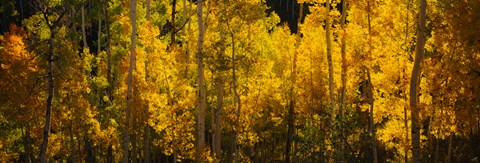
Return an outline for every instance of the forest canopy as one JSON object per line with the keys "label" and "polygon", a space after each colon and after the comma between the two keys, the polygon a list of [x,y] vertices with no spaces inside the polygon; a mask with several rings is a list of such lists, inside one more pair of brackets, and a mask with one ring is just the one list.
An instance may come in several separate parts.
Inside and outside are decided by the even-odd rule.
{"label": "forest canopy", "polygon": [[205,162],[479,162],[480,155],[480,100],[480,1],[473,0],[192,0],[0,0],[0,138],[0,162]]}

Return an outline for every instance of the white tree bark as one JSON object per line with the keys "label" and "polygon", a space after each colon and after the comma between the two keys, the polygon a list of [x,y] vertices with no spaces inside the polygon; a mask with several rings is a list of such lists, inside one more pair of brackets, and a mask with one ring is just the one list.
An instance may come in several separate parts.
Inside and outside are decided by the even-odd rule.
{"label": "white tree bark", "polygon": [[414,163],[421,163],[420,146],[420,130],[419,113],[419,109],[417,106],[418,103],[417,98],[418,83],[420,75],[421,63],[423,55],[425,43],[425,38],[424,34],[425,30],[426,12],[426,0],[421,0],[419,16],[419,24],[417,28],[417,37],[415,58],[414,65],[412,72],[412,75],[410,83],[410,97],[411,117],[411,121],[412,127],[411,131],[412,141],[412,151],[413,159]]}

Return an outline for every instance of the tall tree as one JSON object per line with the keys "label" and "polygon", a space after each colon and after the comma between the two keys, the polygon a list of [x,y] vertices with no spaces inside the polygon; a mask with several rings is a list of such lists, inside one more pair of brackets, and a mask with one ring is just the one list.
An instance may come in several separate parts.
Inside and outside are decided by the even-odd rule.
{"label": "tall tree", "polygon": [[425,34],[426,8],[426,0],[420,0],[420,8],[418,20],[419,23],[417,29],[417,39],[416,44],[415,57],[410,84],[410,97],[409,101],[411,112],[411,122],[412,128],[411,126],[412,147],[413,159],[414,163],[418,163],[421,162],[420,147],[420,125],[419,117],[420,119],[419,113],[420,111],[418,107],[417,95],[419,79],[420,75],[421,63],[424,51],[425,41]]}
{"label": "tall tree", "polygon": [[[374,117],[374,97],[373,92],[374,94],[373,87],[373,83],[371,78],[370,69],[369,67],[366,67],[366,72],[368,83],[368,84],[367,88],[370,108],[369,111],[370,126],[371,138],[371,144],[373,161],[375,163],[379,162],[378,161],[377,151],[376,142],[375,126]],[[369,44],[368,53],[368,58],[371,58],[372,54],[372,43],[371,38],[372,40],[371,13],[371,6],[370,1],[371,0],[367,1],[367,13],[368,33],[368,46]]]}
{"label": "tall tree", "polygon": [[86,33],[85,24],[85,5],[84,3],[86,2],[82,2],[81,7],[81,24],[82,36],[83,44],[83,48],[88,48]]}
{"label": "tall tree", "polygon": [[226,19],[227,15],[226,14],[227,10],[226,5],[226,0],[223,0],[221,6],[222,10],[222,14],[220,18],[220,37],[221,47],[220,51],[217,56],[218,66],[216,82],[217,88],[217,109],[215,113],[215,122],[213,146],[213,152],[218,160],[221,158],[221,146],[222,126],[223,115],[224,92],[223,68],[225,65],[223,57],[224,57],[226,49],[226,41],[225,37],[226,29]]}
{"label": "tall tree", "polygon": [[[106,33],[105,31],[106,37],[106,51],[107,59],[106,74],[106,78],[108,83],[107,90],[107,98],[108,96],[107,104],[108,106],[112,105],[113,99],[114,98],[113,93],[114,85],[111,74],[112,70],[111,45],[110,21],[109,23],[110,18],[108,12],[109,2],[108,0],[104,0],[103,3],[103,10],[105,19],[105,23]],[[113,144],[108,144],[107,151],[107,161],[108,163],[112,163],[113,161]]]}
{"label": "tall tree", "polygon": [[203,52],[203,46],[205,31],[204,32],[203,13],[202,7],[203,3],[202,0],[197,0],[197,14],[198,32],[197,53],[196,58],[197,62],[198,84],[198,113],[197,126],[198,124],[197,148],[197,152],[196,156],[197,162],[201,162],[204,149],[205,139],[205,111],[206,99],[205,82],[204,84],[205,77],[204,73]]}
{"label": "tall tree", "polygon": [[[343,33],[341,37],[341,93],[339,103],[339,117],[340,135],[342,136],[344,135],[343,126],[343,113],[345,106],[345,96],[347,79],[346,77],[347,71],[346,50],[346,31],[347,31],[345,26],[346,20],[346,13],[347,9],[346,6],[347,0],[342,0],[342,13],[340,22],[341,24],[341,29]],[[341,147],[341,156],[344,156],[345,145],[342,138]]]}
{"label": "tall tree", "polygon": [[[332,0],[326,0],[326,18],[325,22],[326,38],[326,49],[328,66],[329,80],[329,87],[330,107],[330,119],[331,133],[330,131],[331,138],[330,140],[333,145],[335,135],[334,133],[335,131],[334,127],[335,125],[335,107],[334,88],[335,84],[334,83],[333,68],[332,57],[331,32],[330,27],[331,29],[330,14],[330,7],[331,9],[330,1]],[[337,149],[333,148],[332,148],[334,154]]]}
{"label": "tall tree", "polygon": [[369,82],[367,87],[369,103],[370,108],[369,109],[369,115],[371,139],[371,144],[373,161],[375,163],[379,162],[378,161],[377,149],[376,140],[376,136],[374,118],[374,101],[375,101],[373,92],[374,93],[371,75],[370,76],[370,71],[367,67],[366,70],[366,72],[367,78]]}
{"label": "tall tree", "polygon": [[[412,0],[407,0],[406,9],[407,9],[406,16],[405,41],[405,45],[407,45],[409,40],[409,20],[410,2]],[[404,118],[405,136],[406,143],[407,142],[409,142],[408,125],[407,113],[407,109],[408,109],[406,105],[403,106]],[[409,149],[410,148],[406,147],[404,149],[404,159],[405,163],[407,163],[409,162],[408,157],[408,153]],[[403,99],[406,101],[407,101],[407,97],[404,93],[403,95]],[[402,79],[407,78],[403,73],[402,75]],[[402,91],[406,91],[406,87],[402,87]],[[410,53],[408,52],[410,51],[406,50],[407,55]],[[402,70],[405,71],[405,70],[406,69]]]}
{"label": "tall tree", "polygon": [[333,72],[332,53],[331,36],[331,32],[330,27],[331,29],[330,14],[330,7],[331,9],[330,1],[332,0],[327,0],[326,3],[326,18],[325,22],[326,22],[325,26],[326,34],[326,40],[327,60],[328,64],[329,80],[329,88],[330,106],[331,111],[330,113],[331,123],[332,127],[335,122],[335,108],[334,89],[334,79]]}
{"label": "tall tree", "polygon": [[232,79],[233,85],[234,97],[234,101],[237,111],[236,109],[235,129],[235,163],[239,163],[239,137],[239,133],[240,127],[239,129],[240,124],[241,104],[240,95],[238,94],[237,87],[238,86],[237,83],[236,68],[235,59],[235,39],[234,34],[235,33],[231,32],[232,46],[232,75],[233,81]]}
{"label": "tall tree", "polygon": [[[146,105],[144,110],[145,114],[144,131],[144,152],[143,150],[144,156],[144,162],[150,162],[150,127],[148,123],[148,121],[150,117],[149,109],[148,105]],[[145,66],[145,81],[148,82],[149,80],[149,71],[148,67],[149,63],[148,57],[147,56],[144,62]],[[146,20],[149,21],[150,21],[150,0],[146,0]],[[147,48],[146,51],[146,55],[150,55],[150,49]]]}
{"label": "tall tree", "polygon": [[293,141],[293,133],[295,133],[295,113],[296,91],[295,89],[297,73],[297,56],[299,52],[299,49],[301,41],[301,22],[303,15],[303,4],[305,3],[300,3],[300,7],[298,21],[297,20],[298,26],[296,36],[296,44],[295,42],[296,48],[293,58],[293,64],[291,76],[290,100],[288,115],[288,121],[287,136],[285,156],[285,162],[289,163],[291,162],[290,157],[291,145]]}
{"label": "tall tree", "polygon": [[52,103],[54,95],[54,70],[53,66],[55,50],[54,44],[55,36],[56,38],[57,29],[61,24],[61,20],[65,14],[67,10],[64,8],[57,18],[52,21],[49,18],[54,9],[50,8],[47,3],[43,3],[42,9],[42,13],[45,21],[48,27],[50,34],[48,42],[49,45],[47,55],[47,90],[48,90],[46,102],[46,107],[45,124],[43,134],[43,140],[41,145],[39,158],[41,163],[46,163],[47,161],[46,154],[51,127],[52,111]]}
{"label": "tall tree", "polygon": [[125,163],[129,162],[128,156],[129,136],[129,128],[130,114],[131,100],[133,99],[132,94],[133,69],[135,66],[135,59],[136,37],[136,0],[130,0],[130,17],[132,30],[131,33],[131,37],[130,56],[130,60],[128,72],[127,87],[126,111],[126,116],[125,123],[123,145],[123,162]]}

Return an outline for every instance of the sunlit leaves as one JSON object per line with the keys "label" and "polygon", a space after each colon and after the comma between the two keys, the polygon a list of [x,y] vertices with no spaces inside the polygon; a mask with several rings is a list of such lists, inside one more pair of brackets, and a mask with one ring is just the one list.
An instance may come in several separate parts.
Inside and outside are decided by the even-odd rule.
{"label": "sunlit leaves", "polygon": [[[222,74],[224,89],[222,147],[224,160],[213,160],[207,148],[204,152],[205,160],[222,162],[232,155],[234,143],[233,135],[238,131],[240,161],[247,162],[252,151],[259,157],[265,157],[258,150],[273,151],[263,162],[269,162],[283,159],[284,146],[290,96],[295,97],[295,116],[293,140],[296,146],[295,157],[301,162],[319,162],[318,156],[331,157],[332,141],[344,141],[346,154],[353,159],[361,158],[371,148],[365,142],[372,140],[366,128],[369,108],[367,86],[373,86],[374,118],[380,150],[387,152],[390,160],[398,162],[405,156],[409,157],[410,141],[410,110],[407,104],[414,49],[418,8],[416,1],[400,0],[348,0],[346,28],[340,28],[339,0],[332,0],[332,11],[326,14],[325,1],[302,0],[308,7],[308,13],[300,25],[299,43],[286,24],[280,24],[280,17],[273,13],[264,12],[268,6],[261,1],[240,0],[236,1],[206,1],[204,13],[206,32],[204,43],[204,56],[207,97],[207,134],[212,134],[217,102],[215,79]],[[116,159],[121,155],[119,139],[124,129],[127,71],[129,67],[131,25],[127,1],[108,1],[111,53],[107,56],[105,20],[97,31],[97,13],[104,14],[101,3],[86,0],[87,14],[87,38],[96,40],[96,31],[100,33],[100,52],[81,47],[78,7],[82,2],[51,0],[37,3],[53,8],[66,3],[74,3],[55,29],[53,62],[55,90],[53,104],[52,136],[48,156],[62,159],[72,156],[83,157],[86,140],[91,140],[99,158],[106,156],[106,151],[110,145]],[[179,162],[194,159],[197,92],[195,61],[198,30],[195,12],[196,2],[178,0],[176,8],[176,45],[170,45],[170,37],[161,35],[162,28],[171,18],[171,1],[151,1],[150,20],[145,19],[146,10],[145,1],[139,1],[137,8],[137,44],[132,86],[133,94],[130,106],[133,118],[128,129],[135,138],[130,145],[140,150],[145,132],[141,127],[150,127],[152,134],[151,150],[163,156],[174,155]],[[429,0],[427,19],[427,39],[419,84],[419,103],[423,145],[425,149],[434,143],[443,144],[454,132],[457,143],[478,131],[480,67],[479,14],[480,4],[473,1]],[[4,131],[0,136],[0,161],[7,162],[20,157],[26,152],[24,145],[27,129],[30,136],[31,153],[37,153],[42,135],[41,115],[45,114],[45,108],[48,41],[51,34],[43,15],[39,10],[21,21],[23,27],[13,26],[0,37],[0,125]],[[332,57],[335,81],[341,81],[341,38],[346,37],[346,83],[343,115],[335,117],[339,123],[333,126],[329,121],[328,74],[325,43],[325,18],[332,17]],[[235,56],[237,88],[242,106],[237,120],[232,80],[232,52]],[[345,131],[334,140],[325,140],[331,129],[339,129],[340,123]],[[335,99],[340,99],[341,82],[337,82],[334,89]],[[296,56],[296,81],[292,81],[294,56]],[[106,77],[108,62],[111,62],[111,80]],[[58,17],[56,12],[47,16],[50,21]],[[88,40],[90,47],[98,46]],[[294,5],[294,16],[299,13]],[[368,81],[367,69],[372,77]]]}

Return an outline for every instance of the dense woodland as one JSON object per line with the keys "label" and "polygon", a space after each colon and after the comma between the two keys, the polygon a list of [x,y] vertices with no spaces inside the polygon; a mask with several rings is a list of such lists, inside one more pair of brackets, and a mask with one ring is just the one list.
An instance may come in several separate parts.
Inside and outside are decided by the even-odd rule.
{"label": "dense woodland", "polygon": [[0,50],[0,162],[182,162],[439,162],[480,162],[480,13],[480,0],[196,0],[0,0],[1,25]]}

